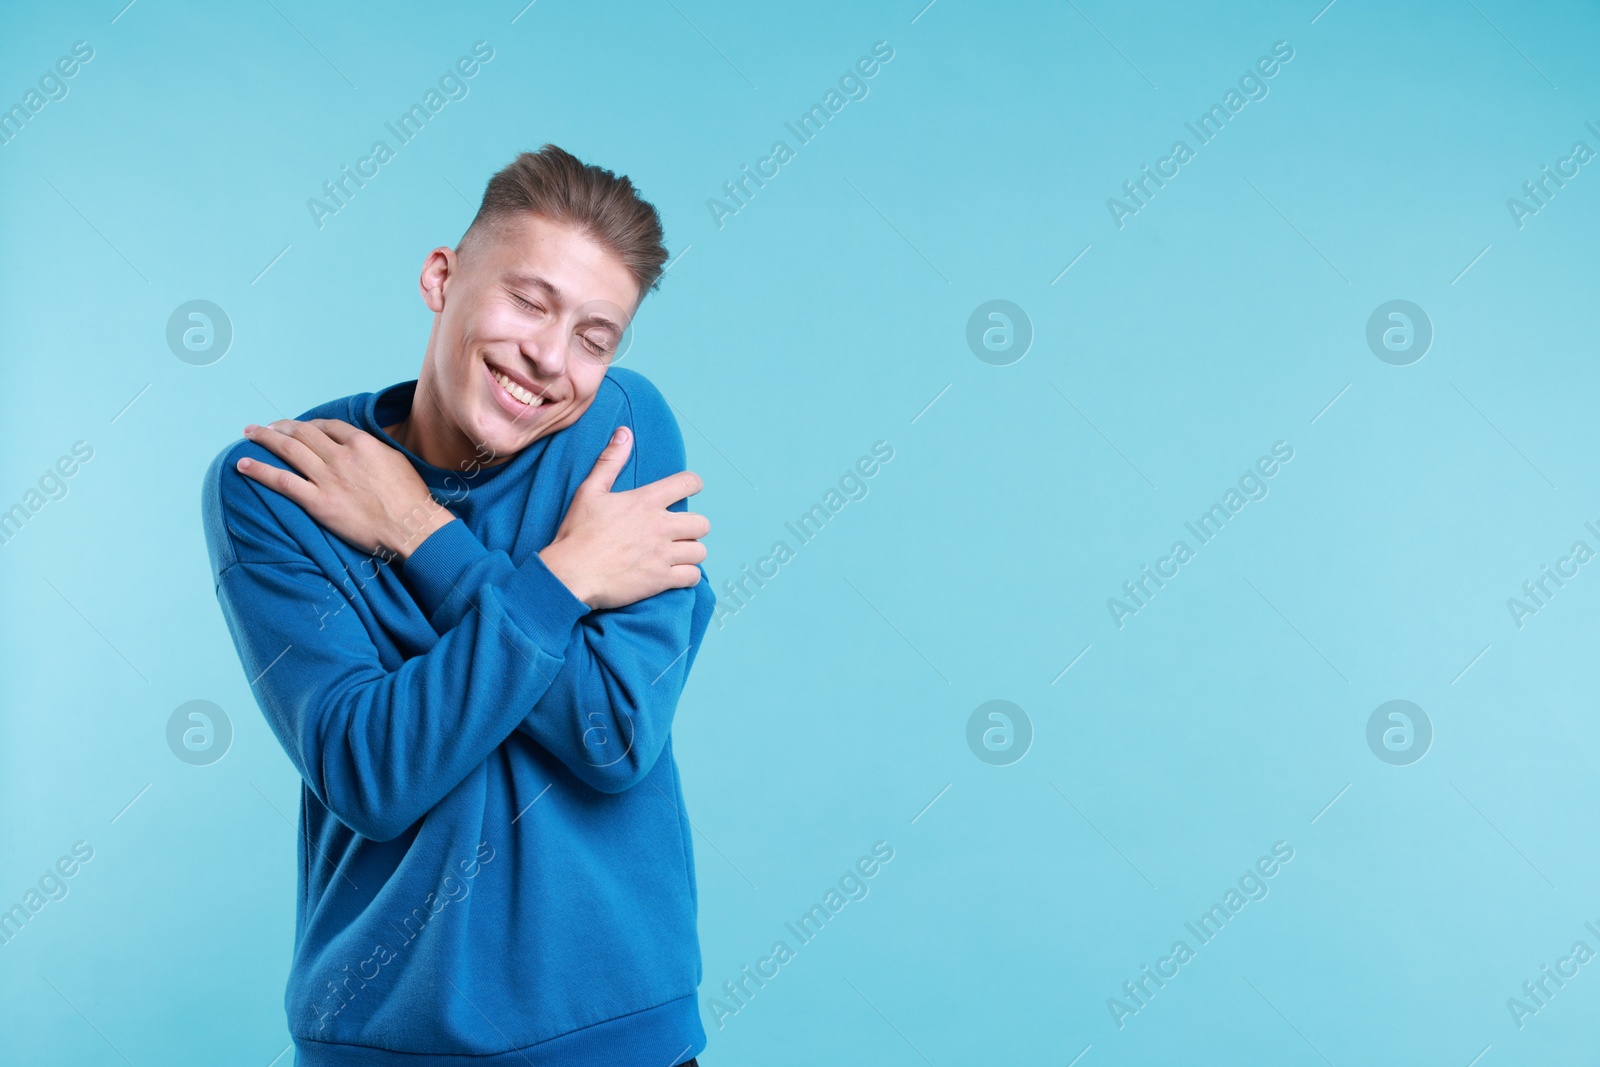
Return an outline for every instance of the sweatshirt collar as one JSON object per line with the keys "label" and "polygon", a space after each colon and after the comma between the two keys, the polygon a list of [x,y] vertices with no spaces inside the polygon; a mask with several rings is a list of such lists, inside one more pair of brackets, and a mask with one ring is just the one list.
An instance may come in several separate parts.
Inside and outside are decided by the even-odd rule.
{"label": "sweatshirt collar", "polygon": [[355,413],[363,429],[406,456],[429,488],[452,489],[482,485],[511,468],[526,468],[543,448],[546,437],[537,440],[507,461],[491,466],[477,466],[472,464],[460,469],[438,467],[426,461],[389,435],[384,428],[408,418],[418,380],[413,379],[394,384],[376,392],[365,394]]}

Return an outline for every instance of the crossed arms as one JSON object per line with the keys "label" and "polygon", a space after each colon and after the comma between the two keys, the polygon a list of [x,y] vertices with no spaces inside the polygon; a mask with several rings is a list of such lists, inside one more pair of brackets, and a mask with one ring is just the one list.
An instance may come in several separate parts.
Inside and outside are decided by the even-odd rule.
{"label": "crossed arms", "polygon": [[[433,518],[415,539],[395,535],[394,517],[412,513],[426,490],[405,457],[365,432],[338,420],[284,421],[246,435],[295,470],[256,460],[219,472],[207,526],[225,526],[225,537],[213,537],[218,599],[269,723],[314,795],[353,831],[377,841],[392,840],[414,824],[510,737],[538,744],[589,786],[608,793],[624,791],[647,775],[665,743],[676,704],[710,611],[709,590],[699,590],[707,519],[684,510],[686,496],[700,490],[699,477],[683,470],[682,440],[635,465],[637,480],[659,472],[666,476],[635,489],[623,469],[630,441],[613,439],[576,493],[553,543],[518,566],[504,552],[487,550],[462,522],[427,498]],[[403,660],[373,643],[371,607],[354,597],[351,610],[317,616],[302,605],[322,598],[336,560],[314,560],[277,519],[287,500],[350,545],[402,559],[406,586],[438,636],[427,652]]]}

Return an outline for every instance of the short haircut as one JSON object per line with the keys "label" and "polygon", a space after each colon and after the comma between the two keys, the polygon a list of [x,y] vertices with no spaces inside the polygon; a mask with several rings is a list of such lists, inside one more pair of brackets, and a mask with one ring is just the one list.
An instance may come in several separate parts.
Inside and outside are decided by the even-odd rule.
{"label": "short haircut", "polygon": [[489,180],[479,209],[458,246],[457,253],[486,237],[496,236],[500,221],[524,212],[556,222],[574,225],[622,261],[638,284],[640,299],[658,286],[668,255],[659,214],[654,206],[641,198],[629,178],[581,161],[556,145],[546,144],[536,152],[523,152]]}

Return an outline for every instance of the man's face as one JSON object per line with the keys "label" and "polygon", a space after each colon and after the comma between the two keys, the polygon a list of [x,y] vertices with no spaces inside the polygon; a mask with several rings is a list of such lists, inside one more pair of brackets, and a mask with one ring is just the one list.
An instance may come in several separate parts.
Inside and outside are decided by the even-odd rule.
{"label": "man's face", "polygon": [[425,302],[437,313],[423,372],[431,400],[448,424],[467,438],[479,454],[504,458],[575,422],[591,404],[640,298],[637,282],[619,259],[573,226],[525,213],[504,219],[458,256],[448,248],[435,249],[424,267],[421,282]]}

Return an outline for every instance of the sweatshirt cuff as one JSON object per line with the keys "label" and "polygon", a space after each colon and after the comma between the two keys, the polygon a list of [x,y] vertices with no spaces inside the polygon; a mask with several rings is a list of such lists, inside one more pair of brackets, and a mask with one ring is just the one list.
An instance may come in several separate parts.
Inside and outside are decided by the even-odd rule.
{"label": "sweatshirt cuff", "polygon": [[548,567],[537,553],[533,553],[518,567],[516,572],[501,590],[501,600],[506,613],[538,646],[554,657],[563,658],[574,627],[591,609],[570,590]]}
{"label": "sweatshirt cuff", "polygon": [[[489,554],[487,550],[461,519],[455,518],[431,533],[401,565],[401,575],[412,591],[425,616],[431,619],[452,594],[471,566]],[[472,590],[463,588],[462,595],[468,595]]]}

